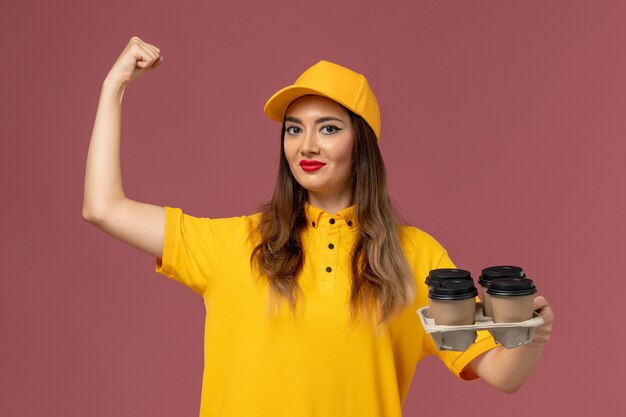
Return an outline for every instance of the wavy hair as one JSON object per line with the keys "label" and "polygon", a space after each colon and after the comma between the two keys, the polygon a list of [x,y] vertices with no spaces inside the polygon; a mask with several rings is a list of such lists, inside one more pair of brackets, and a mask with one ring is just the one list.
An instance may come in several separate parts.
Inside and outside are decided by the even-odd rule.
{"label": "wavy hair", "polygon": [[[378,316],[378,324],[385,324],[394,313],[401,311],[413,302],[415,294],[415,286],[411,270],[404,256],[400,241],[400,228],[395,220],[386,184],[386,172],[375,134],[369,125],[359,116],[344,107],[350,116],[355,135],[351,171],[352,200],[355,207],[355,216],[358,233],[351,255],[351,276],[350,313],[352,321],[362,313],[369,313]],[[304,207],[308,197],[307,190],[296,181],[289,167],[282,144],[285,134],[284,122],[281,133],[281,152],[277,180],[271,201],[260,208],[260,219],[257,231],[260,236],[260,243],[254,248],[250,259],[251,265],[258,267],[262,276],[269,281],[270,303],[276,310],[276,302],[287,301],[295,313],[298,298],[302,295],[297,279],[304,262],[301,234],[308,225]]]}

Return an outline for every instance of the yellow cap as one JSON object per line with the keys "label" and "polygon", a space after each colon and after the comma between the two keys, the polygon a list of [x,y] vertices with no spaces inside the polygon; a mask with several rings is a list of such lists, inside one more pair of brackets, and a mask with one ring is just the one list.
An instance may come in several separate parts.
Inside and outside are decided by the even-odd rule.
{"label": "yellow cap", "polygon": [[302,96],[311,94],[324,96],[337,102],[363,118],[369,125],[375,133],[378,140],[380,139],[380,114],[377,100],[366,79],[363,75],[341,66],[327,61],[321,60],[301,74],[293,84],[280,90],[271,97],[264,106],[264,113],[271,119],[282,123],[286,109],[292,101]]}

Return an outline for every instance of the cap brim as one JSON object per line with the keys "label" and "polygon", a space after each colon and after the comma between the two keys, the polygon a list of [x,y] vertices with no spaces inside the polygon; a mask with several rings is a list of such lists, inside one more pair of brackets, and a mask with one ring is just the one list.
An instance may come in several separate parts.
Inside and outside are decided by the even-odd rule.
{"label": "cap brim", "polygon": [[284,115],[289,105],[298,98],[307,95],[318,95],[333,99],[321,91],[309,88],[292,85],[280,90],[273,95],[266,103],[264,107],[264,113],[271,119],[282,123],[284,119]]}

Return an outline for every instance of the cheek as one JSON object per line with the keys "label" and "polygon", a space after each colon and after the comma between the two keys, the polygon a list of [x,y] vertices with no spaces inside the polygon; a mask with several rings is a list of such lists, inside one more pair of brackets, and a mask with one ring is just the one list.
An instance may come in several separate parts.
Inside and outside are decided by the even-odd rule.
{"label": "cheek", "polygon": [[337,160],[344,162],[350,162],[352,157],[352,145],[353,144],[349,143],[347,144],[343,144],[335,150],[335,153]]}
{"label": "cheek", "polygon": [[295,178],[299,173],[295,166],[298,165],[298,156],[297,147],[290,145],[289,146],[286,141],[283,147],[286,161],[290,171]]}
{"label": "cheek", "polygon": [[283,148],[287,161],[291,161],[294,155],[294,147],[287,142],[284,142],[283,147]]}

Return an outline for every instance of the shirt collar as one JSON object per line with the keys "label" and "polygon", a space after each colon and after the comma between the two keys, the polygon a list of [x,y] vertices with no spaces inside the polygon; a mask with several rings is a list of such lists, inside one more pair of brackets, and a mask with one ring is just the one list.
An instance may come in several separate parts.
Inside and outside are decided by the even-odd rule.
{"label": "shirt collar", "polygon": [[304,206],[308,225],[310,227],[317,228],[323,222],[331,222],[331,224],[342,223],[351,228],[356,225],[355,212],[355,206],[353,205],[343,209],[332,215],[325,211],[306,202]]}

